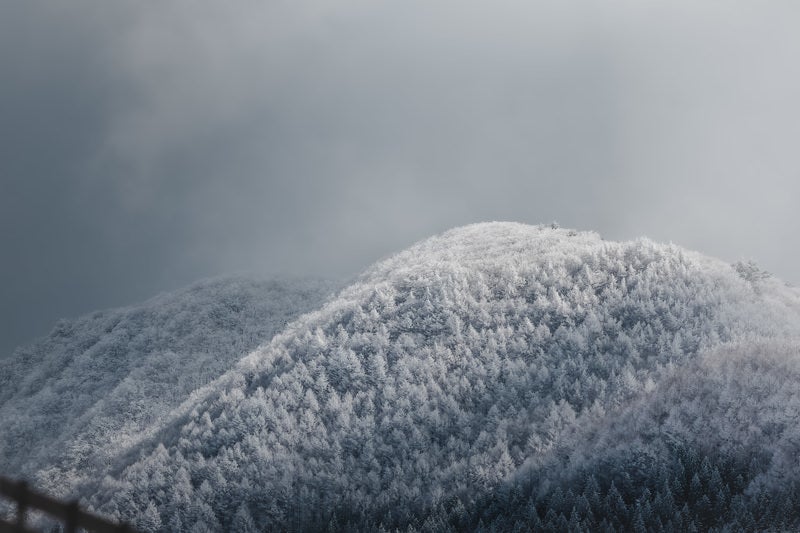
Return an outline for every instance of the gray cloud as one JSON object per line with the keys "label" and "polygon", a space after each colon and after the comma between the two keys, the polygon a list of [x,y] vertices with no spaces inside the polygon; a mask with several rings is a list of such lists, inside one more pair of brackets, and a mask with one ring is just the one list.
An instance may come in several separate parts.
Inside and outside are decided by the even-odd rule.
{"label": "gray cloud", "polygon": [[2,262],[0,351],[45,332],[55,319],[106,306],[126,304],[203,276],[232,271],[352,275],[378,258],[451,226],[483,220],[550,221],[598,231],[610,238],[649,237],[674,242],[728,259],[753,258],[788,281],[798,282],[800,218],[794,205],[800,197],[800,157],[793,144],[800,131],[800,70],[794,57],[800,38],[793,26],[800,9],[790,2],[746,5],[727,2],[502,2],[408,1],[216,2],[179,0],[161,3],[11,2],[0,13],[0,207]]}

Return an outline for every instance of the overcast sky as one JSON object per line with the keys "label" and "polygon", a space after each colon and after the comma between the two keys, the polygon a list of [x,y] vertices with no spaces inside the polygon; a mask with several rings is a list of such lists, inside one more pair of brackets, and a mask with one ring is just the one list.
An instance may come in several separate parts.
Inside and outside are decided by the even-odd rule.
{"label": "overcast sky", "polygon": [[0,354],[49,331],[55,320],[106,307],[130,304],[206,276],[235,271],[351,276],[381,257],[450,227],[481,221],[559,222],[564,226],[595,230],[611,240],[644,236],[675,243],[732,261],[749,257],[791,283],[800,283],[800,60],[800,5],[795,1],[605,1],[331,0],[68,2],[8,0],[0,8]]}

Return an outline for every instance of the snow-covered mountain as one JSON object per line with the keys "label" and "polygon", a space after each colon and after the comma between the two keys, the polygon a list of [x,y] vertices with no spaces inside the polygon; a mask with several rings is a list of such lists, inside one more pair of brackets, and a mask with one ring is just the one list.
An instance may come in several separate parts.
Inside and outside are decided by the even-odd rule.
{"label": "snow-covered mountain", "polygon": [[[748,264],[731,265],[673,246],[648,241],[606,242],[593,233],[495,222],[459,228],[423,242],[376,265],[322,306],[296,319],[214,381],[196,391],[168,415],[152,421],[145,436],[132,444],[106,452],[89,449],[107,460],[105,479],[83,475],[74,486],[96,511],[134,523],[143,531],[364,530],[416,528],[430,531],[527,528],[597,530],[787,527],[798,524],[798,473],[793,461],[800,455],[796,410],[800,397],[800,293]],[[170,362],[159,367],[165,376],[184,370]]]}
{"label": "snow-covered mountain", "polygon": [[369,268],[358,280],[329,298],[330,283],[259,283],[243,280],[217,280],[154,299],[141,306],[99,313],[57,326],[49,338],[18,352],[0,373],[1,469],[29,477],[51,493],[78,495],[97,512],[133,523],[142,531],[377,530],[591,530],[794,529],[800,525],[800,293],[750,264],[731,265],[677,247],[648,241],[609,242],[592,233],[508,223],[465,226],[427,240]]}
{"label": "snow-covered mountain", "polygon": [[140,305],[97,312],[77,319],[60,321],[48,336],[28,347],[20,348],[10,359],[0,361],[0,473],[33,478],[37,486],[57,494],[69,493],[79,480],[102,477],[115,456],[132,447],[164,421],[166,416],[197,388],[212,381],[231,368],[244,355],[266,341],[297,316],[319,305],[334,288],[330,282],[315,280],[289,281],[261,281],[239,277],[207,280],[180,291],[160,295]]}

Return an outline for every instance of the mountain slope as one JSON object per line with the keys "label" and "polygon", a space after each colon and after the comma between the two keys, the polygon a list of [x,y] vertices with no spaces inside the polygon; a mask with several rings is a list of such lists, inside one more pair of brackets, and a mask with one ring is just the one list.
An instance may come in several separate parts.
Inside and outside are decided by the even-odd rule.
{"label": "mountain slope", "polygon": [[655,391],[617,412],[615,417],[574,428],[553,453],[535,458],[504,483],[497,491],[507,496],[475,505],[468,520],[473,524],[483,522],[490,530],[509,530],[522,523],[544,530],[662,530],[669,531],[714,530],[732,531],[797,530],[799,522],[800,476],[796,458],[800,455],[800,432],[796,423],[800,416],[800,342],[796,339],[728,343],[710,351],[683,367],[675,368],[658,386]]}
{"label": "mountain slope", "polygon": [[331,283],[316,280],[296,281],[261,281],[242,278],[221,278],[198,283],[186,289],[158,296],[140,305],[98,312],[73,320],[62,320],[47,337],[30,346],[21,348],[0,368],[0,420],[4,421],[0,444],[0,472],[31,477],[36,474],[38,486],[62,494],[82,477],[100,477],[114,455],[134,444],[195,389],[222,375],[243,355],[269,339],[289,321],[320,303],[332,289]]}
{"label": "mountain slope", "polygon": [[[785,340],[791,347],[800,329],[800,296],[780,282],[685,250],[644,240],[614,244],[593,234],[501,222],[462,227],[421,243],[377,265],[317,311],[304,315],[190,400],[150,439],[120,460],[103,483],[88,483],[82,488],[98,511],[136,523],[142,530],[254,530],[364,529],[421,527],[436,530],[477,526],[482,516],[491,521],[498,501],[515,510],[503,489],[514,478],[540,469],[577,446],[576,427],[606,428],[631,405],[644,405],[680,368],[690,368],[703,354],[725,344]],[[735,450],[740,434],[730,431]],[[550,521],[564,518],[562,509]],[[548,508],[538,509],[546,520]]]}

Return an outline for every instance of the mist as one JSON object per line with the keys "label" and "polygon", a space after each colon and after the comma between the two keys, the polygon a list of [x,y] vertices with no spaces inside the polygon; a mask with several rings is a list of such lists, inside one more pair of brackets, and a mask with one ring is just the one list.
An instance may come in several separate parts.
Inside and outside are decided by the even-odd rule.
{"label": "mist", "polygon": [[800,250],[797,246],[800,156],[793,142],[800,137],[800,70],[795,55],[800,46],[796,3],[678,2],[419,2],[190,2],[8,2],[0,10],[0,250],[0,355],[46,332],[58,318],[135,302],[204,277],[239,271],[270,275],[353,276],[376,260],[447,228],[478,221],[558,222],[563,226],[594,230],[611,239],[649,238],[673,242],[731,261],[749,259],[788,282],[800,281]]}

